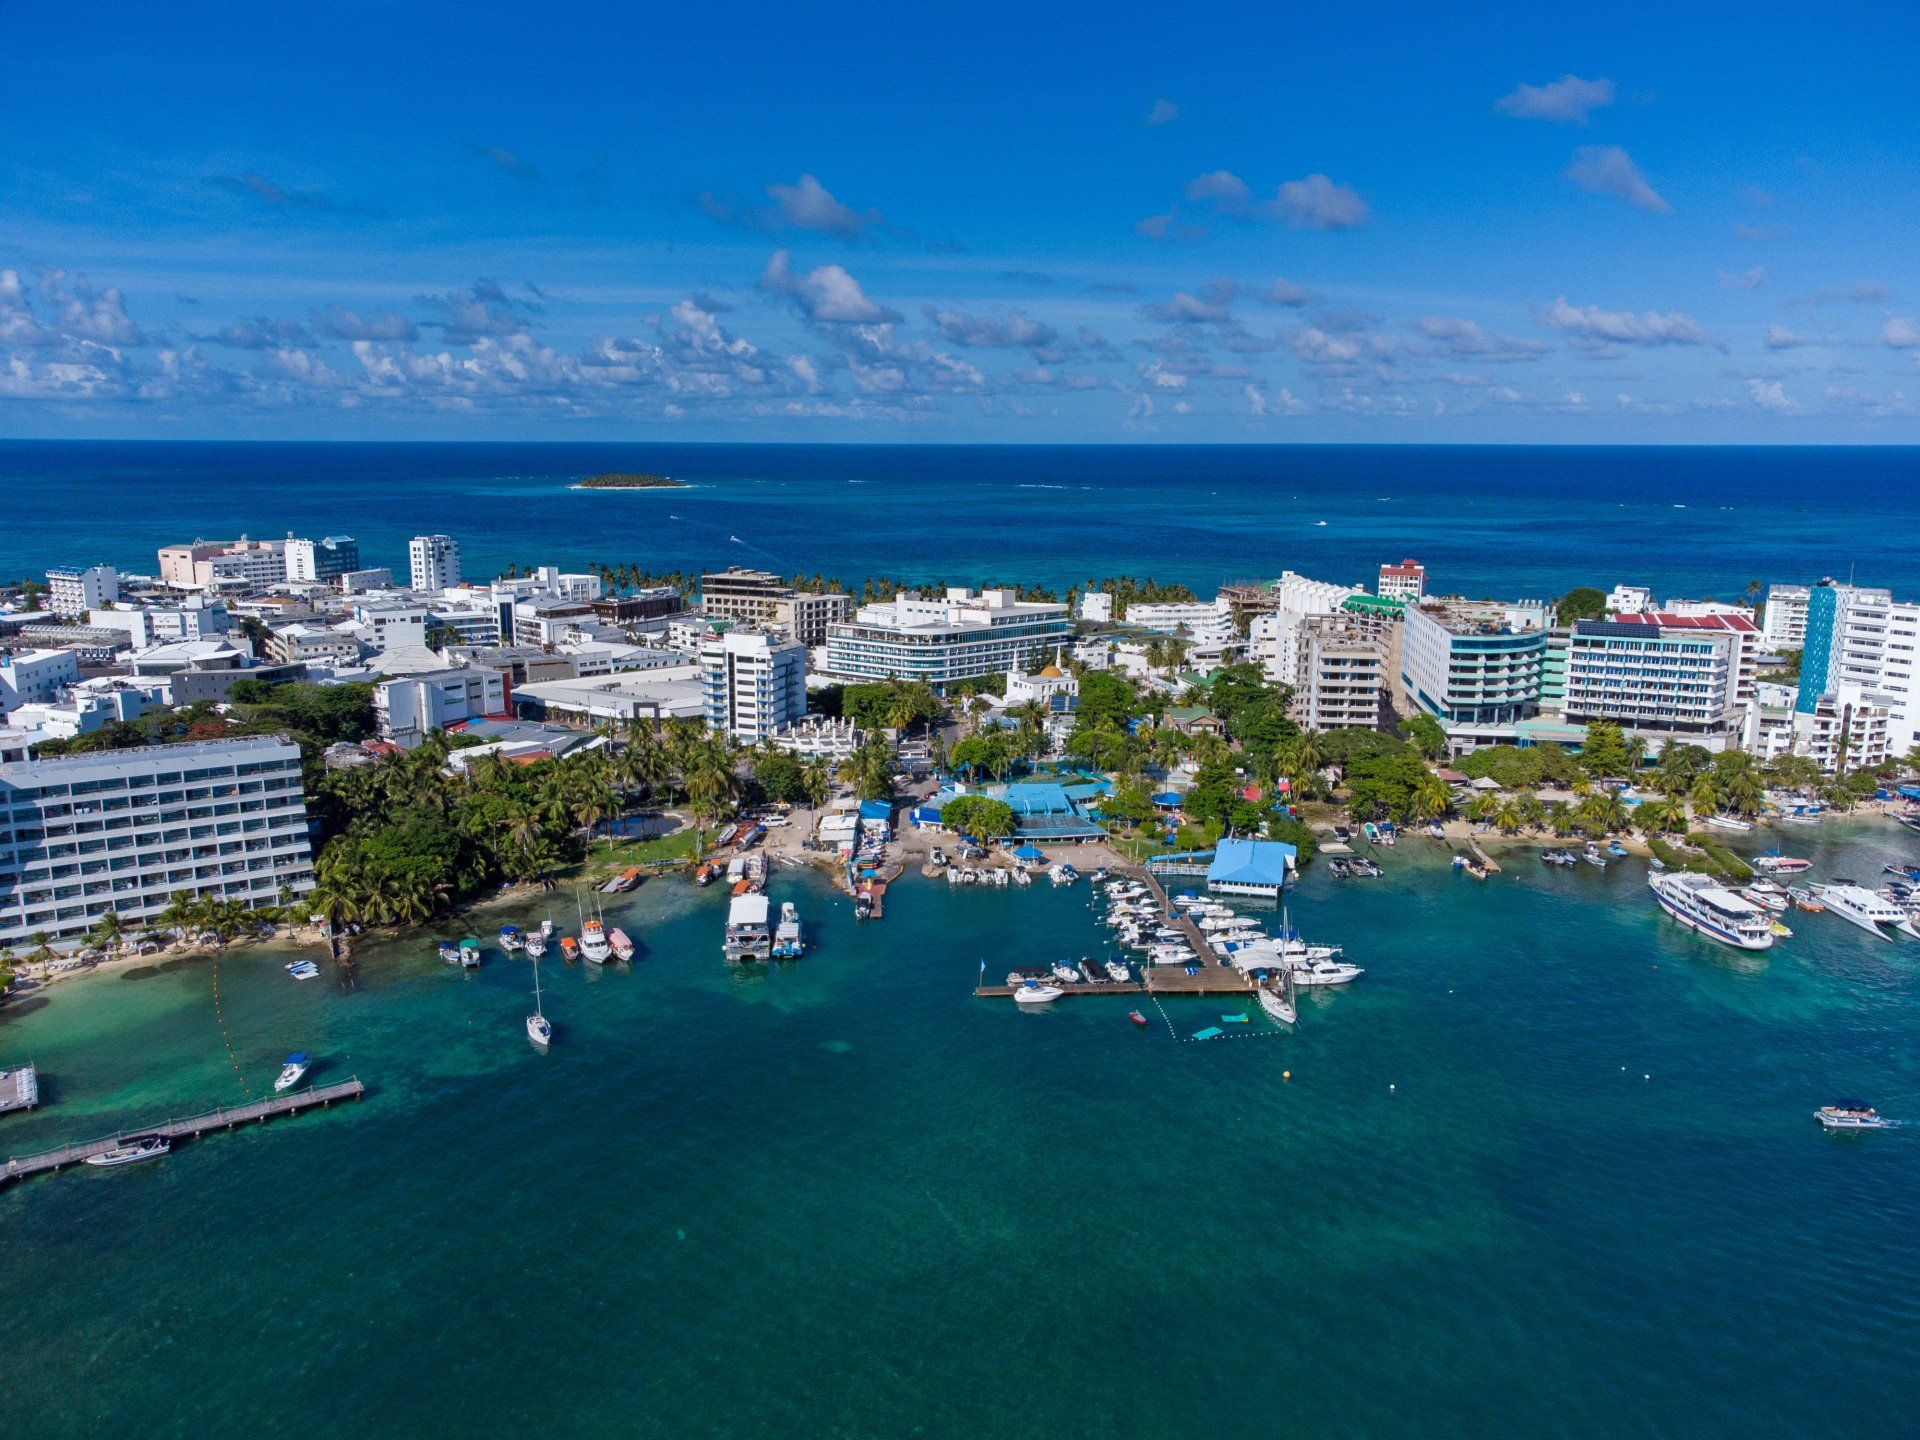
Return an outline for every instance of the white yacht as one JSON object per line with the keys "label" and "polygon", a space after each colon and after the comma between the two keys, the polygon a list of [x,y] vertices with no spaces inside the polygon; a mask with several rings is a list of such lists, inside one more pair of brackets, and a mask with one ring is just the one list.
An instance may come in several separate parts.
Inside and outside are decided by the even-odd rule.
{"label": "white yacht", "polygon": [[1725,814],[1711,814],[1704,817],[1702,823],[1708,827],[1737,832],[1748,832],[1753,828],[1750,823]]}
{"label": "white yacht", "polygon": [[1290,974],[1294,984],[1301,986],[1329,986],[1350,983],[1364,973],[1363,967],[1346,962],[1327,959],[1316,959],[1302,962],[1291,967]]}
{"label": "white yacht", "polygon": [[1684,926],[1746,951],[1770,949],[1774,941],[1771,917],[1759,906],[1730,890],[1711,877],[1693,872],[1654,873],[1648,882],[1662,907]]}
{"label": "white yacht", "polygon": [[1131,981],[1132,977],[1131,973],[1125,965],[1118,961],[1110,960],[1104,962],[1104,969],[1109,979],[1115,983],[1126,983]]}
{"label": "white yacht", "polygon": [[1013,998],[1020,1005],[1044,1005],[1058,999],[1065,992],[1057,986],[1033,981],[1028,981],[1015,990]]}
{"label": "white yacht", "polygon": [[1828,911],[1882,938],[1891,938],[1884,926],[1901,926],[1906,919],[1906,913],[1900,906],[1864,887],[1844,879],[1837,879],[1832,883],[1812,887]]}
{"label": "white yacht", "polygon": [[88,1166],[105,1167],[117,1166],[160,1157],[169,1153],[171,1142],[166,1136],[150,1135],[128,1140],[105,1151],[86,1157],[85,1162]]}
{"label": "white yacht", "polygon": [[311,1066],[311,1059],[305,1052],[298,1052],[289,1056],[274,1085],[274,1091],[282,1093],[294,1087],[304,1078]]}

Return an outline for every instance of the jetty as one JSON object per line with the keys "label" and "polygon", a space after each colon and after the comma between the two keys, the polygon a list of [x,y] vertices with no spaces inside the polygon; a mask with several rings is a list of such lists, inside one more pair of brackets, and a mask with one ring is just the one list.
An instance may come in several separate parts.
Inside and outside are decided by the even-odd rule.
{"label": "jetty", "polygon": [[137,1137],[158,1136],[175,1141],[199,1137],[210,1132],[329,1106],[336,1100],[358,1100],[366,1088],[356,1076],[345,1080],[230,1107],[223,1107],[182,1119],[170,1118],[155,1124],[116,1131],[115,1135],[22,1157],[9,1157],[0,1169],[0,1184],[59,1169],[82,1162]]}
{"label": "jetty", "polygon": [[0,1113],[37,1108],[39,1101],[37,1074],[34,1065],[30,1062],[23,1066],[0,1072]]}
{"label": "jetty", "polygon": [[[1195,959],[1184,964],[1135,966],[1142,979],[1128,982],[1103,981],[1057,982],[1064,996],[1139,994],[1168,995],[1251,994],[1255,988],[1252,978],[1235,967],[1220,962],[1199,927],[1185,912],[1173,908],[1154,871],[1117,871],[1145,881],[1167,921],[1181,931],[1194,951]],[[976,998],[1012,998],[1017,987],[985,984],[975,987]]]}

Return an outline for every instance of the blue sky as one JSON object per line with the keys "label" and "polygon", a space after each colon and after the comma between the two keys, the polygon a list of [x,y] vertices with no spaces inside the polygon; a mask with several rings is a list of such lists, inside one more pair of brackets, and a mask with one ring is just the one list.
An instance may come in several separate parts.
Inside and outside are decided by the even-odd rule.
{"label": "blue sky", "polygon": [[1919,18],[1911,7],[1858,7],[1837,18],[1797,6],[1222,6],[630,7],[389,4],[10,5],[7,80],[0,92],[0,433],[19,436],[1098,441],[1920,442]]}

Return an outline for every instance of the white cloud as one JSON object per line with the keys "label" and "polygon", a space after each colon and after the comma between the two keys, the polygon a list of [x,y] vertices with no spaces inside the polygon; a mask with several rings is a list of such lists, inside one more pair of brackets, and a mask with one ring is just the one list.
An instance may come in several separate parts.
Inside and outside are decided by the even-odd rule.
{"label": "white cloud", "polygon": [[1283,307],[1295,307],[1309,303],[1314,297],[1306,288],[1282,277],[1276,277],[1267,288],[1259,292],[1256,298],[1264,304]]}
{"label": "white cloud", "polygon": [[1614,82],[1609,78],[1585,79],[1570,74],[1542,86],[1519,84],[1513,92],[1496,102],[1499,109],[1511,116],[1561,122],[1586,123],[1592,110],[1612,105],[1615,95]]}
{"label": "white cloud", "polygon": [[855,239],[869,226],[883,223],[883,218],[878,210],[859,212],[839,200],[810,173],[803,173],[793,185],[773,184],[766,187],[767,194],[773,199],[778,218],[784,225],[810,230],[844,239]]}
{"label": "white cloud", "polygon": [[1764,338],[1764,345],[1771,350],[1784,350],[1799,347],[1809,343],[1806,339],[1783,326],[1776,323],[1768,325]]}
{"label": "white cloud", "polygon": [[941,310],[930,304],[923,306],[923,313],[948,343],[980,348],[1043,348],[1053,346],[1059,339],[1057,332],[1049,326],[1033,320],[1018,310],[1011,311],[1004,319],[974,316],[961,311]]}
{"label": "white cloud", "polygon": [[1888,315],[1880,336],[1883,343],[1890,347],[1904,349],[1920,346],[1920,328],[1912,317]]}
{"label": "white cloud", "polygon": [[1650,185],[1626,151],[1618,146],[1584,146],[1577,149],[1564,175],[1589,192],[1614,196],[1638,208],[1657,213],[1670,213],[1671,207]]}
{"label": "white cloud", "polygon": [[1274,198],[1261,207],[1262,212],[1297,229],[1342,230],[1362,227],[1369,218],[1369,207],[1354,189],[1334,182],[1325,174],[1316,173],[1280,184]]}
{"label": "white cloud", "polygon": [[1756,377],[1749,377],[1746,382],[1750,398],[1756,406],[1773,413],[1793,413],[1800,409],[1799,403],[1785,393],[1781,381],[1769,381]]}
{"label": "white cloud", "polygon": [[1306,412],[1309,407],[1293,395],[1289,389],[1282,387],[1270,395],[1255,383],[1249,382],[1243,386],[1243,393],[1248,403],[1250,413],[1256,416],[1279,415],[1298,415]]}
{"label": "white cloud", "polygon": [[1595,306],[1573,307],[1561,296],[1539,314],[1542,322],[1584,341],[1611,344],[1654,346],[1704,344],[1708,341],[1705,332],[1691,316],[1679,311],[1659,312],[1604,311]]}
{"label": "white cloud", "polygon": [[1752,292],[1762,287],[1766,277],[1765,269],[1760,266],[1753,266],[1744,272],[1735,274],[1724,271],[1718,272],[1718,282],[1724,288]]}
{"label": "white cloud", "polygon": [[837,264],[822,265],[800,276],[791,271],[789,251],[775,251],[764,270],[760,281],[764,287],[791,300],[809,320],[827,323],[865,325],[898,323],[901,314],[871,301],[851,274]]}
{"label": "white cloud", "polygon": [[1149,127],[1161,126],[1170,123],[1180,116],[1180,106],[1163,98],[1157,100],[1143,120],[1143,124]]}
{"label": "white cloud", "polygon": [[1501,334],[1488,335],[1477,323],[1463,318],[1440,316],[1429,316],[1416,319],[1415,326],[1424,337],[1433,342],[1446,354],[1488,361],[1521,361],[1535,359],[1545,352],[1546,347],[1539,342]]}
{"label": "white cloud", "polygon": [[1178,324],[1226,324],[1232,322],[1228,307],[1238,293],[1238,287],[1232,279],[1220,278],[1209,282],[1198,295],[1178,291],[1164,304],[1142,307],[1143,318],[1165,323]]}
{"label": "white cloud", "polygon": [[1217,170],[1197,177],[1188,184],[1184,193],[1189,202],[1212,203],[1225,213],[1239,215],[1246,213],[1250,194],[1248,185],[1239,176],[1224,170]]}
{"label": "white cloud", "polygon": [[316,310],[310,311],[310,322],[315,330],[330,338],[348,341],[365,340],[392,342],[410,342],[417,338],[417,329],[413,322],[395,312],[372,312],[364,316],[337,304],[330,304],[325,311]]}

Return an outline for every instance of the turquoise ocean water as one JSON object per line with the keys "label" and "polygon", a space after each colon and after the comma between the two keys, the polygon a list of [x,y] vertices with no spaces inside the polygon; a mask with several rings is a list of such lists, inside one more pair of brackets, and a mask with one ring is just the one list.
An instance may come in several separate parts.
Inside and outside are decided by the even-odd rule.
{"label": "turquoise ocean water", "polygon": [[[427,936],[365,950],[357,989],[289,981],[266,952],[78,983],[0,1018],[0,1061],[35,1058],[50,1101],[38,1115],[0,1119],[0,1149],[13,1153],[267,1088],[288,1050],[316,1053],[315,1081],[358,1073],[371,1087],[362,1104],[183,1145],[164,1161],[117,1172],[74,1170],[0,1192],[6,1433],[46,1440],[97,1435],[998,1436],[1886,1436],[1912,1432],[1920,1303],[1920,942],[1884,943],[1823,914],[1790,916],[1798,935],[1757,960],[1682,933],[1655,911],[1638,861],[1548,873],[1524,851],[1486,885],[1449,871],[1440,845],[1403,842],[1374,883],[1308,876],[1288,900],[1296,923],[1370,967],[1355,987],[1307,996],[1293,1034],[1251,1025],[1215,1042],[1177,1043],[1233,1006],[1184,998],[1138,1032],[1123,1000],[1078,999],[1037,1015],[970,995],[978,970],[1094,952],[1102,936],[1085,888],[1003,893],[905,880],[865,927],[814,877],[776,871],[773,895],[800,903],[817,948],[798,965],[734,971],[717,956],[724,899],[675,880],[650,882],[617,911],[645,954],[625,973],[542,967],[560,1043],[543,1056],[524,1041],[529,965],[498,956],[467,977],[434,960]],[[1828,873],[1867,875],[1917,847],[1884,822],[1847,822],[1779,837]],[[1857,1093],[1917,1122],[1906,1131],[1832,1138],[1810,1118],[1817,1104]]]}

